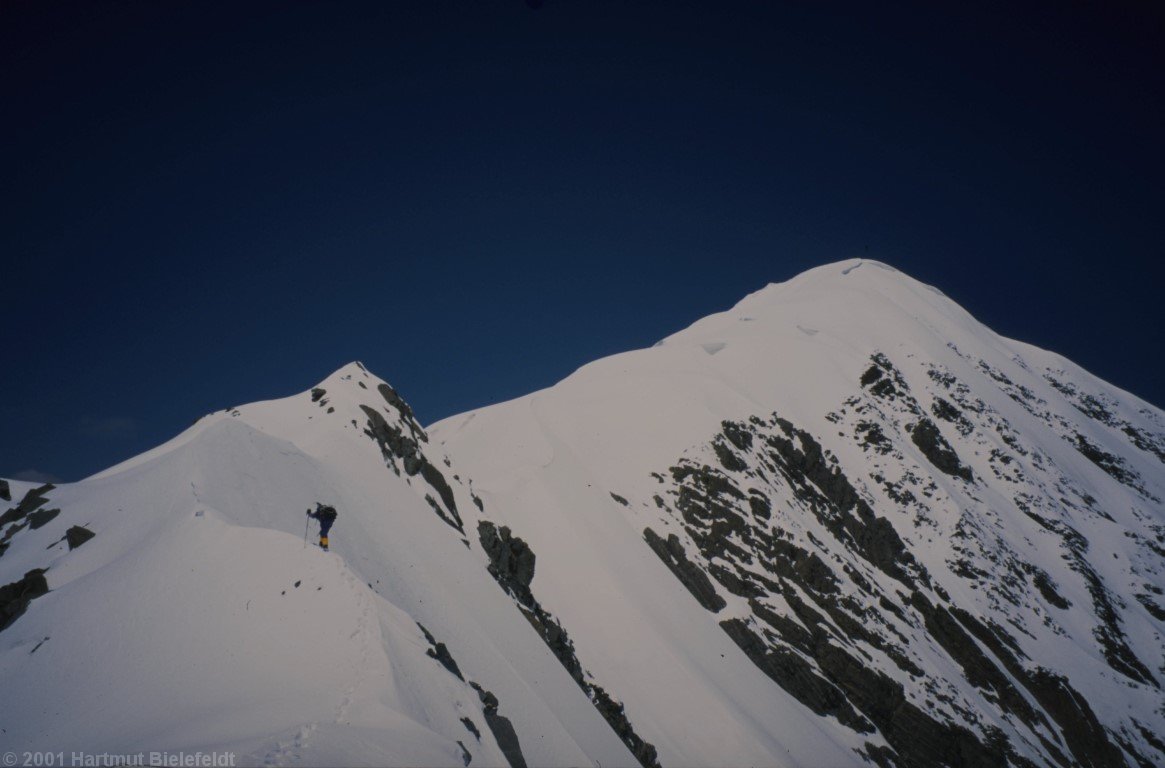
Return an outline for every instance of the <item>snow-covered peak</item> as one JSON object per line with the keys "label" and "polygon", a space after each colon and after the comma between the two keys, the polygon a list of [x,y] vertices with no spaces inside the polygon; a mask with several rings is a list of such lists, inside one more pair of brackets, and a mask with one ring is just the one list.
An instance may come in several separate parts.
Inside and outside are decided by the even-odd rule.
{"label": "snow-covered peak", "polygon": [[[396,389],[353,361],[300,393],[212,413],[166,444],[85,481],[58,487],[0,484],[0,750],[232,749],[243,764],[576,765],[1149,765],[1164,760],[1165,606],[1165,414],[1049,352],[997,336],[937,290],[879,262],[851,259],[772,284],[648,348],[594,361],[549,389],[423,427]],[[323,503],[339,511],[329,554],[314,548],[316,524],[303,513]]]}
{"label": "snow-covered peak", "polygon": [[926,341],[938,336],[944,343],[982,335],[988,331],[939,290],[923,283],[888,265],[872,260],[854,259],[814,268],[783,283],[773,283],[747,296],[729,310],[706,317],[664,340],[661,345],[690,343],[709,344],[734,340],[765,339],[778,342],[786,333],[794,331],[810,337],[823,333],[851,344],[870,343],[883,345],[889,340]]}
{"label": "snow-covered peak", "polygon": [[[828,723],[852,734],[877,732],[888,741],[867,743],[865,755],[909,764],[1036,763],[1124,764],[1119,753],[1165,756],[1151,734],[1165,730],[1159,674],[1165,667],[1161,542],[1165,540],[1165,413],[1051,353],[995,334],[940,291],[880,262],[856,259],[817,268],[760,290],[647,348],[593,361],[549,389],[434,424],[429,432],[474,479],[480,494],[536,551],[556,553],[535,584],[569,624],[588,629],[596,612],[635,624],[639,632],[615,635],[597,630],[575,635],[583,654],[628,660],[644,681],[668,679],[687,691],[705,677],[739,680],[731,671],[678,664],[693,637],[710,646],[705,628],[728,634],[760,671]],[[662,728],[644,733],[661,748],[662,760],[716,763],[702,732]],[[733,681],[702,703],[707,721],[735,705],[756,716],[758,694]],[[653,580],[668,576],[708,613],[706,625],[679,615]],[[626,704],[630,712],[666,709],[671,690],[643,682]],[[742,761],[775,762],[758,733],[733,734]],[[636,552],[646,546],[659,558],[662,576],[637,568]],[[571,599],[580,581],[592,587],[590,605]],[[759,725],[764,734],[783,734],[787,718]]]}
{"label": "snow-covered peak", "polygon": [[[499,565],[498,542],[515,549],[522,543],[492,526],[470,484],[429,441],[406,403],[390,385],[352,363],[302,393],[213,413],[159,448],[78,483],[38,488],[6,484],[11,501],[0,546],[0,723],[0,749],[31,749],[49,742],[64,750],[126,754],[150,750],[233,751],[242,765],[522,765],[632,764],[612,701],[585,679],[568,645],[552,648],[543,633],[566,639],[563,628],[531,598],[520,605],[507,584],[531,578],[534,560],[528,556],[516,577]],[[305,514],[320,504],[338,511],[329,553],[316,548],[318,525]]]}

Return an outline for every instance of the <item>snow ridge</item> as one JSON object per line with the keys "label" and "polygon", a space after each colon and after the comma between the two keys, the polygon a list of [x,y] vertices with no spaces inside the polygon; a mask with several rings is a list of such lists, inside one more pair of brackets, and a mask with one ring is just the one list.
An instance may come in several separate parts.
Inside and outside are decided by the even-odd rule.
{"label": "snow ridge", "polygon": [[[212,413],[166,444],[73,485],[0,484],[0,751],[233,751],[242,765],[613,766],[880,765],[1149,766],[1165,758],[1165,413],[1049,352],[995,335],[939,291],[879,262],[850,259],[773,284],[647,348],[594,361],[550,389],[423,427],[399,392],[358,363],[348,364],[305,393]],[[339,510],[330,553],[316,548],[314,524],[303,513],[320,502]]]}

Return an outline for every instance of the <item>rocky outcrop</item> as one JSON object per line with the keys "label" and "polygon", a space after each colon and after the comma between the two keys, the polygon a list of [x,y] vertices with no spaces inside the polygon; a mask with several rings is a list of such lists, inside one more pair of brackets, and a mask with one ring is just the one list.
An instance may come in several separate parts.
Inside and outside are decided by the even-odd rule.
{"label": "rocky outcrop", "polygon": [[524,540],[513,535],[508,526],[499,527],[483,519],[478,525],[479,540],[490,561],[488,571],[498,584],[515,599],[527,620],[602,716],[644,768],[659,768],[656,749],[637,734],[622,705],[596,683],[588,681],[588,674],[581,665],[570,637],[559,621],[537,602],[530,587],[534,575],[536,559],[535,554]]}
{"label": "rocky outcrop", "polygon": [[666,542],[649,527],[644,529],[643,536],[648,545],[704,608],[716,613],[726,606],[725,600],[719,596],[707,574],[696,565],[687,559],[683,546],[675,534],[669,534]]}
{"label": "rocky outcrop", "polygon": [[76,549],[91,539],[95,537],[94,533],[85,527],[76,525],[69,528],[66,532],[66,540],[70,550]]}
{"label": "rocky outcrop", "polygon": [[0,536],[0,556],[4,555],[15,535],[26,528],[34,530],[43,526],[59,515],[61,509],[42,509],[48,502],[48,493],[56,487],[51,484],[46,484],[28,490],[17,505],[0,514],[0,526],[7,526]]}
{"label": "rocky outcrop", "polygon": [[0,587],[0,631],[4,630],[20,617],[25,611],[32,600],[49,592],[48,584],[45,575],[45,569],[33,569],[25,574],[23,578],[18,581]]}
{"label": "rocky outcrop", "polygon": [[[390,423],[381,412],[362,403],[361,408],[367,417],[364,433],[377,443],[388,466],[399,476],[402,469],[408,477],[419,475],[436,492],[443,506],[432,504],[435,511],[442,520],[464,535],[464,525],[458,511],[453,491],[441,472],[430,462],[421,449],[418,440],[427,441],[427,437],[422,430],[411,421],[411,409],[407,412],[410,417],[403,422],[409,429],[409,434],[396,425]],[[388,388],[389,392],[395,396],[395,392]]]}
{"label": "rocky outcrop", "polygon": [[483,705],[483,712],[487,725],[507,760],[511,768],[526,768],[527,764],[516,733],[511,721],[498,713],[499,701],[493,693],[484,689],[476,683],[471,681],[470,685],[476,690]]}
{"label": "rocky outcrop", "polygon": [[426,652],[429,657],[434,659],[440,663],[448,671],[456,677],[464,681],[464,678],[456,662],[453,658],[445,644],[436,640],[426,627],[418,622],[417,625],[420,629],[431,646]]}
{"label": "rocky outcrop", "polygon": [[17,506],[8,510],[0,515],[0,526],[20,521],[48,502],[47,494],[56,487],[52,484],[44,484],[44,485],[28,490]]}
{"label": "rocky outcrop", "polygon": [[959,478],[972,483],[973,477],[971,469],[963,464],[956,453],[945,439],[934,422],[924,418],[916,424],[911,432],[912,441],[935,467],[946,474]]}
{"label": "rocky outcrop", "polygon": [[[476,691],[483,706],[482,713],[490,730],[511,768],[525,768],[527,764],[512,722],[506,717],[498,713],[500,703],[496,695],[489,691],[473,680],[467,680],[468,684]],[[417,625],[430,645],[425,654],[437,661],[450,673],[462,681],[467,682],[457,663],[443,642],[439,642],[419,621]],[[461,722],[480,742],[481,734],[471,719],[462,716]],[[459,741],[465,758],[472,759],[463,744]],[[464,760],[465,764],[469,765],[469,760]]]}
{"label": "rocky outcrop", "polygon": [[591,685],[591,698],[596,708],[632,753],[641,766],[659,766],[656,748],[642,739],[634,730],[624,710],[624,704],[616,701],[599,685]]}
{"label": "rocky outcrop", "polygon": [[[1096,647],[1111,668],[1135,684],[1157,687],[1153,672],[1136,655],[1123,630],[1122,603],[1088,560],[1089,541],[1066,521],[1071,513],[1111,522],[1115,520],[964,383],[940,366],[922,364],[929,382],[943,394],[914,390],[888,356],[878,353],[858,380],[861,391],[825,417],[861,450],[880,496],[864,485],[861,462],[845,464],[823,446],[824,440],[778,415],[722,423],[720,431],[654,478],[651,502],[682,525],[665,539],[647,526],[644,541],[702,606],[715,612],[719,587],[748,600],[748,613],[719,622],[724,631],[767,677],[817,715],[830,717],[859,734],[880,733],[891,749],[866,744],[860,754],[882,766],[1119,766],[1128,757],[1140,765],[1156,764],[1143,751],[1157,749],[1135,726],[1115,731],[1102,724],[1065,674],[1040,667],[1025,655],[1010,628],[1030,637],[1024,623],[1037,618],[1059,635],[1058,613],[1079,610],[1065,596],[1063,562],[1080,576],[1092,599]],[[1015,507],[1061,541],[1063,559],[1028,561],[1005,537],[1009,523],[978,497],[985,490],[1020,488]],[[961,594],[959,603],[910,553],[921,541],[932,542],[938,525],[934,515],[951,522],[943,543],[953,552],[943,576],[973,580],[982,601]],[[1038,413],[1044,404],[1033,390],[980,366],[1013,400]],[[1104,455],[1090,442],[1091,459],[1119,482],[1150,498],[1135,476],[1123,474],[1119,456]],[[958,454],[971,450],[986,460],[994,477],[977,477]],[[1151,617],[1165,613],[1148,587],[1134,597]],[[1080,450],[1083,443],[1063,420],[1048,415],[1047,423]],[[1157,538],[1126,533],[1160,556],[1165,527],[1157,528]],[[961,672],[954,678],[919,649],[932,648]],[[888,519],[895,514],[922,533],[908,541]],[[872,579],[866,564],[908,589],[888,589],[885,579]],[[1151,558],[1142,561],[1146,574],[1156,572]],[[1031,480],[1029,472],[1046,473],[1048,480]],[[963,483],[935,482],[944,474]]]}
{"label": "rocky outcrop", "polygon": [[530,587],[534,575],[535,557],[528,545],[521,539],[513,536],[510,529],[505,526],[498,527],[488,521],[483,520],[478,523],[479,540],[490,561],[489,572],[499,584],[522,604],[531,608],[535,603]]}
{"label": "rocky outcrop", "polygon": [[31,530],[39,529],[54,519],[59,515],[61,510],[55,509],[39,509],[33,512],[28,515],[28,523]]}
{"label": "rocky outcrop", "polygon": [[796,651],[766,640],[750,629],[746,622],[740,619],[730,619],[720,623],[721,627],[754,664],[782,688],[816,714],[836,717],[842,724],[862,733],[873,733],[874,727],[856,712],[842,691],[821,676],[817,674],[813,666]]}

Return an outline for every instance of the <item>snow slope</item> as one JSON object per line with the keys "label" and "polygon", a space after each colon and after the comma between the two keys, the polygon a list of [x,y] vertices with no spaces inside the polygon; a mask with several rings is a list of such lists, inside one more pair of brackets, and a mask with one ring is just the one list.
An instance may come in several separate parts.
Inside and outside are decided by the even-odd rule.
{"label": "snow slope", "polygon": [[[16,582],[31,569],[44,567],[50,592],[29,602],[26,612],[0,633],[0,749],[129,753],[158,750],[233,750],[243,763],[325,765],[463,765],[512,765],[489,726],[488,707],[470,680],[499,701],[496,714],[512,722],[524,761],[534,765],[634,764],[633,758],[489,572],[475,529],[480,514],[467,488],[436,454],[423,472],[409,475],[400,456],[386,455],[365,431],[374,411],[418,446],[428,447],[406,404],[356,363],[333,374],[311,393],[213,414],[167,444],[80,483],[48,489],[41,510],[61,510],[35,530],[27,516],[15,521],[0,560],[0,583]],[[321,501],[340,510],[330,553],[304,543],[306,510]],[[84,525],[96,535],[73,551],[59,539],[71,525]],[[464,679],[459,679],[428,654],[442,642]],[[12,482],[9,495],[19,501],[32,487]],[[448,499],[424,478],[442,475]]]}
{"label": "snow slope", "polygon": [[[827,265],[764,289],[649,348],[596,361],[549,389],[422,428],[397,392],[354,362],[303,394],[211,414],[163,446],[83,481],[57,487],[7,481],[0,488],[0,751],[233,751],[245,765],[607,766],[1154,765],[1165,763],[1165,506],[1165,414],[1051,353],[997,336],[936,290],[875,261]],[[318,549],[304,513],[320,502],[338,508],[330,553]]]}
{"label": "snow slope", "polygon": [[878,262],[853,260],[818,268],[764,289],[649,348],[595,361],[548,390],[442,421],[430,433],[475,480],[477,492],[541,559],[532,590],[572,631],[580,661],[602,679],[619,679],[629,718],[666,765],[810,763],[827,742],[850,749],[848,760],[909,764],[1159,764],[1164,761],[1165,581],[1165,413],[1051,353],[997,336],[938,291]]}

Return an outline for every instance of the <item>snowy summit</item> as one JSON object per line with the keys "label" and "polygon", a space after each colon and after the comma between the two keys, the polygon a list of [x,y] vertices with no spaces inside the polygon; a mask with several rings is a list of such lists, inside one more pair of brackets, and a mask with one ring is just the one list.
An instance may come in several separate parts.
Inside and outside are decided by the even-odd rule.
{"label": "snowy summit", "polygon": [[[1050,352],[996,335],[937,290],[873,260],[851,260],[818,268],[761,290],[650,347],[592,362],[551,388],[424,427],[397,390],[354,362],[302,394],[210,414],[166,444],[80,482],[58,486],[0,480],[0,752],[231,752],[242,765],[577,766],[1149,766],[1165,761],[1165,413]],[[336,511],[328,552],[319,547],[319,509]]]}

